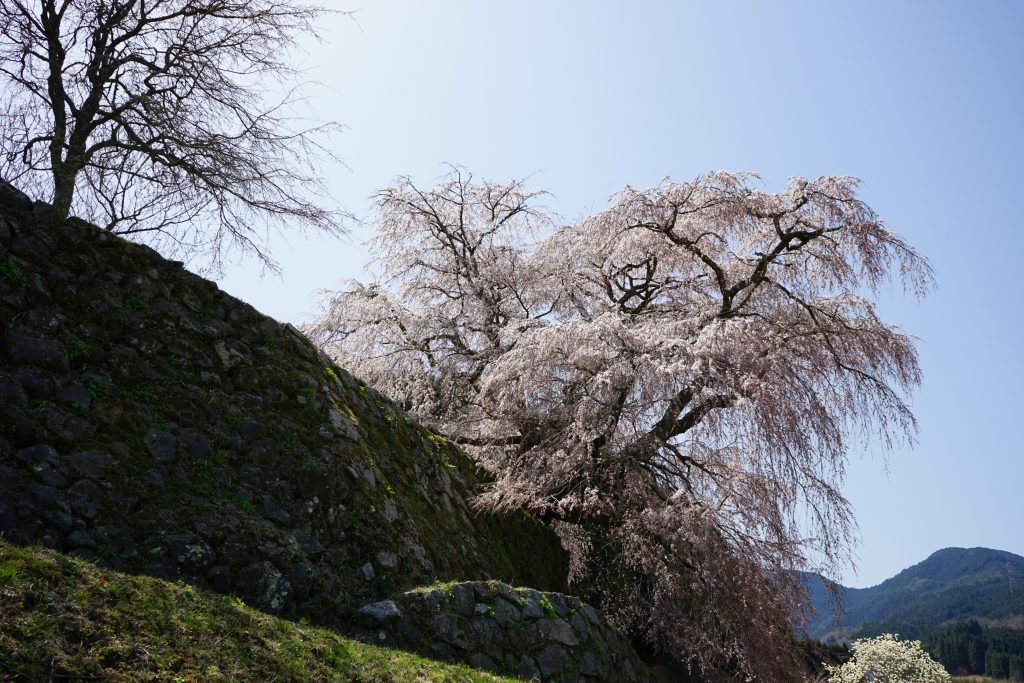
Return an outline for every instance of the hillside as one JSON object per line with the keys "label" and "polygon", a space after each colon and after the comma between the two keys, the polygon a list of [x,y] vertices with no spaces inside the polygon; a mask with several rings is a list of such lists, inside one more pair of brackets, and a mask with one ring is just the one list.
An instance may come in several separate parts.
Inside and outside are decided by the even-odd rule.
{"label": "hillside", "polygon": [[[378,656],[337,636],[354,631],[362,608],[426,585],[478,586],[526,586],[563,605],[568,568],[565,554],[552,530],[528,515],[497,516],[474,509],[472,499],[486,479],[465,454],[323,355],[295,328],[274,321],[147,247],[126,242],[78,219],[60,220],[48,204],[32,201],[0,180],[0,541],[62,553],[56,556],[3,548],[5,580],[20,575],[25,582],[4,593],[5,642],[0,652],[0,679],[24,679],[23,670],[49,651],[51,657],[77,643],[83,657],[70,670],[109,648],[110,670],[131,680],[140,651],[152,653],[173,623],[146,622],[182,601],[197,600],[218,614],[197,622],[197,639],[182,647],[201,649],[222,616],[228,632],[241,617],[212,595],[230,595],[265,613],[332,629],[329,641],[371,660]],[[597,623],[582,623],[576,613],[534,615],[522,605],[497,602],[481,587],[467,614],[436,634],[445,644],[419,639],[415,649],[496,671],[539,671],[546,681],[579,669],[579,680],[612,680],[630,645],[591,606],[586,608]],[[267,634],[239,633],[237,661],[215,660],[216,667],[246,667],[252,658],[250,636],[275,652],[336,647],[303,635],[276,621],[243,613]],[[163,605],[149,616],[102,611],[117,606],[102,598],[114,583],[125,588],[124,605]],[[106,619],[124,619],[124,629],[139,630],[140,643],[98,633]],[[53,566],[82,580],[82,586],[57,589]],[[392,680],[369,669],[349,680]],[[300,679],[331,679],[334,664]],[[516,617],[497,632],[491,622],[497,615]],[[399,664],[407,655],[392,653],[378,655]],[[636,680],[646,680],[645,666],[636,661]],[[527,628],[537,631],[537,638],[522,643]]]}
{"label": "hillside", "polygon": [[876,586],[863,589],[840,587],[844,612],[837,627],[831,614],[833,609],[819,576],[808,575],[814,608],[819,615],[809,627],[810,636],[817,638],[864,633],[897,632],[910,637],[922,637],[951,622],[974,618],[984,622],[999,623],[1024,614],[1024,558],[1007,552],[982,548],[945,548],[934,553],[926,559]]}
{"label": "hillside", "polygon": [[290,623],[249,608],[235,598],[207,595],[187,585],[100,569],[90,563],[35,549],[23,549],[0,543],[0,680],[32,682],[67,679],[144,682],[149,681],[350,681],[358,683],[390,683],[394,681],[420,681],[461,683],[508,680],[461,666],[447,665],[411,655],[359,643],[327,630]]}
{"label": "hillside", "polygon": [[[496,578],[544,589],[564,587],[565,568],[558,541],[543,525],[525,517],[497,518],[472,511],[469,500],[480,482],[472,462],[443,438],[420,427],[395,405],[334,364],[291,326],[280,324],[144,246],[123,241],[79,220],[58,221],[47,204],[27,202],[8,186],[0,199],[0,531],[14,543],[43,545],[108,566],[236,594],[262,609],[333,624],[370,598],[435,580]],[[532,548],[529,558],[510,551],[522,545]]]}

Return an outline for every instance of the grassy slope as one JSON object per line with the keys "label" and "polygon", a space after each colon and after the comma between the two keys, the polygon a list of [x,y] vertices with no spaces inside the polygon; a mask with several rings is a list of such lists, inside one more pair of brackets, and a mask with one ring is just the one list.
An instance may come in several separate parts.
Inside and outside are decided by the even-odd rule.
{"label": "grassy slope", "polygon": [[369,682],[412,681],[447,682],[510,681],[463,667],[447,665],[401,652],[368,646],[342,637],[331,631],[298,625],[252,610],[236,599],[204,593],[183,584],[101,570],[93,565],[44,550],[20,548],[0,542],[0,681],[39,681],[61,679],[119,681],[348,681]]}

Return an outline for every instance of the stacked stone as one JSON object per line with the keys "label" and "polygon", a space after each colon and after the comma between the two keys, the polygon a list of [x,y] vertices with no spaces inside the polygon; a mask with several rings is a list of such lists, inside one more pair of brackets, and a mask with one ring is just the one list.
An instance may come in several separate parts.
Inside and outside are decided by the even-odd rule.
{"label": "stacked stone", "polygon": [[597,610],[575,597],[515,587],[492,581],[447,584],[406,592],[392,599],[368,604],[360,610],[355,632],[366,642],[416,651],[426,656],[452,662],[462,662],[483,670],[528,679],[569,683],[607,681],[630,683],[650,680],[648,671],[627,642]]}
{"label": "stacked stone", "polygon": [[[389,401],[328,360],[294,327],[276,322],[143,245],[130,243],[77,219],[61,220],[50,205],[30,199],[0,180],[0,538],[13,543],[41,545],[117,569],[134,571],[243,597],[246,603],[271,612],[305,617],[318,624],[337,625],[368,600],[439,577],[498,577],[558,589],[565,574],[556,537],[537,522],[475,515],[467,503],[477,484],[472,463],[442,438],[426,432]],[[533,557],[521,560],[505,551],[506,539],[535,548]]]}

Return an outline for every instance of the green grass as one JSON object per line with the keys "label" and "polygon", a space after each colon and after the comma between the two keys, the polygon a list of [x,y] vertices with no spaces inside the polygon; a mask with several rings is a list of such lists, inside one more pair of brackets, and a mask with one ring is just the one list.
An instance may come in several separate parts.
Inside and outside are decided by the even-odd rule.
{"label": "green grass", "polygon": [[27,286],[27,281],[24,275],[18,267],[5,256],[0,257],[0,278],[4,279],[21,289]]}
{"label": "green grass", "polygon": [[0,541],[0,680],[6,681],[44,681],[65,679],[119,681],[348,681],[372,683],[398,681],[470,683],[513,680],[497,677],[465,667],[443,664],[407,653],[362,644],[332,632],[271,617],[248,607],[235,598],[213,595],[179,584],[103,570],[84,562],[35,548],[18,548]]}
{"label": "green grass", "polygon": [[547,618],[555,618],[556,614],[555,610],[553,606],[549,600],[546,595],[542,595],[540,599],[540,606]]}

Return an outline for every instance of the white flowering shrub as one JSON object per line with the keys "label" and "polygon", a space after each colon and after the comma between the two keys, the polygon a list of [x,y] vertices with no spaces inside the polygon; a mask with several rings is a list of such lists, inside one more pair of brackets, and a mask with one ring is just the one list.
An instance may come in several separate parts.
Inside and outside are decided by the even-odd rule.
{"label": "white flowering shrub", "polygon": [[877,637],[856,640],[852,645],[852,658],[841,666],[827,666],[830,683],[950,683],[951,677],[941,664],[932,659],[922,648],[920,641],[901,641],[896,634],[884,634]]}

